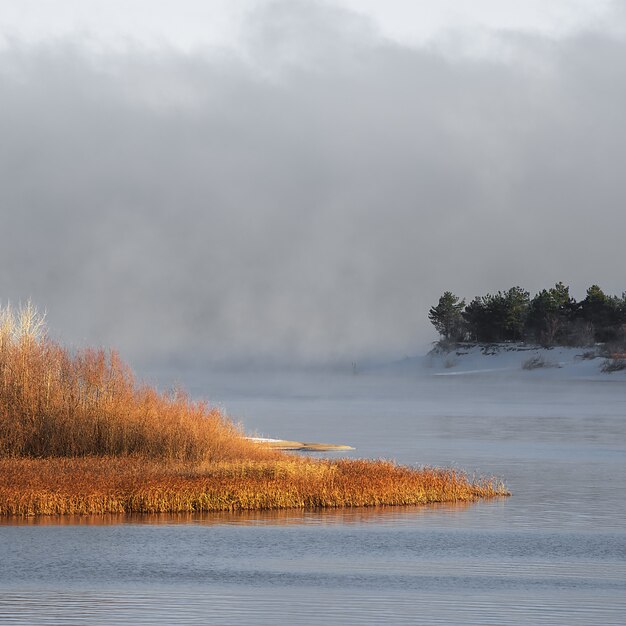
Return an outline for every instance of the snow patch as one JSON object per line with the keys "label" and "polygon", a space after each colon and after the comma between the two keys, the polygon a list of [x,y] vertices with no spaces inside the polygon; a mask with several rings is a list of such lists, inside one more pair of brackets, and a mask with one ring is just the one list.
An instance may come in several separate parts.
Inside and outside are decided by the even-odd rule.
{"label": "snow patch", "polygon": [[432,371],[432,375],[447,376],[510,373],[518,372],[522,376],[535,376],[555,378],[579,378],[605,380],[626,380],[626,370],[605,373],[600,370],[607,360],[599,355],[600,351],[587,348],[563,347],[548,348],[520,343],[504,343],[500,344],[460,344],[449,349],[434,348],[423,361],[424,367]]}

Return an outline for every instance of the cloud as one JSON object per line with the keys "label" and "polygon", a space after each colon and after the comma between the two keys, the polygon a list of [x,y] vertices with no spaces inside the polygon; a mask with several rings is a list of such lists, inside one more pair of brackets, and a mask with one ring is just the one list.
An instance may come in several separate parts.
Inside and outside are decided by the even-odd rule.
{"label": "cloud", "polygon": [[594,281],[614,293],[625,288],[620,260],[626,223],[623,165],[626,160],[626,42],[615,33],[589,32],[558,41],[509,33],[502,36],[506,59],[454,57],[432,48],[407,48],[383,40],[365,19],[327,5],[274,3],[251,15],[245,55],[132,48],[96,52],[75,39],[28,46],[15,41],[0,51],[0,298],[31,299],[48,310],[51,327],[67,342],[115,345],[134,360],[192,354],[217,359],[276,358],[305,361],[384,357],[414,352],[434,336],[426,317],[429,306],[448,288],[467,297],[520,284],[534,291],[563,279],[579,294]]}

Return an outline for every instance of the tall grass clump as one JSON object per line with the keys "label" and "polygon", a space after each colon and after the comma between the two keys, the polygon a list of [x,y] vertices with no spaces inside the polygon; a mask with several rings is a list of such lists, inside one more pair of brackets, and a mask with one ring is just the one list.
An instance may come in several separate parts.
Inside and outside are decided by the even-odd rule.
{"label": "tall grass clump", "polygon": [[431,468],[414,469],[383,461],[306,459],[286,456],[272,461],[228,461],[208,463],[168,462],[132,457],[97,457],[33,459],[0,459],[0,515],[28,516],[33,515],[127,513],[159,513],[323,508],[420,505],[438,502],[470,502],[478,499],[508,495],[506,488],[497,481],[489,479],[473,481],[459,471]]}
{"label": "tall grass clump", "polygon": [[44,317],[29,303],[15,310],[8,306],[0,308],[0,456],[53,457],[142,455],[146,457],[184,461],[213,461],[240,458],[270,458],[273,453],[243,438],[241,431],[217,410],[208,407],[205,403],[191,401],[184,393],[165,394],[136,381],[130,369],[120,358],[117,352],[91,348],[69,351],[48,336]]}

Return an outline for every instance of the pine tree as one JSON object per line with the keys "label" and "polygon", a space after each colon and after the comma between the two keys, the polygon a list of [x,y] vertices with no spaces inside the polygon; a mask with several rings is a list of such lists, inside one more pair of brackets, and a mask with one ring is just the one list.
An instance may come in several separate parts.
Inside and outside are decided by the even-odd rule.
{"label": "pine tree", "polygon": [[463,339],[465,332],[465,327],[462,312],[465,306],[465,301],[460,299],[451,292],[447,291],[439,298],[438,304],[429,310],[429,319],[444,340],[449,341],[457,341]]}
{"label": "pine tree", "polygon": [[535,295],[530,303],[527,321],[527,328],[532,338],[546,346],[551,346],[560,340],[562,342],[566,339],[565,335],[570,321],[575,311],[576,304],[569,294],[569,288],[559,281],[552,289],[542,291]]}
{"label": "pine tree", "polygon": [[492,329],[490,323],[490,316],[485,302],[485,298],[477,296],[468,304],[462,314],[467,328],[468,336],[473,340],[479,342],[492,341],[491,333]]}
{"label": "pine tree", "polygon": [[519,286],[510,288],[504,295],[505,305],[504,325],[505,339],[514,340],[519,340],[523,338],[529,304],[530,294]]}
{"label": "pine tree", "polygon": [[581,303],[581,313],[582,317],[591,327],[595,341],[604,342],[612,339],[615,331],[614,324],[618,316],[617,311],[619,306],[616,300],[606,295],[598,285],[593,285],[587,289],[586,297]]}

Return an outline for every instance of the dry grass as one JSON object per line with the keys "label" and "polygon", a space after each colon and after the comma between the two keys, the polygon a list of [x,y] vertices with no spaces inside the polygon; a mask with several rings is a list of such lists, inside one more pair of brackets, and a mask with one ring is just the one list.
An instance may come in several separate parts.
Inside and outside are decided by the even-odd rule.
{"label": "dry grass", "polygon": [[250,458],[267,459],[277,457],[266,448],[245,440],[240,430],[217,410],[201,402],[193,402],[181,392],[163,394],[148,386],[137,384],[132,373],[114,351],[86,349],[72,353],[47,337],[42,317],[28,304],[15,314],[10,308],[0,309],[0,456],[26,456],[30,457],[104,455],[141,455],[152,458],[196,461]]}
{"label": "dry grass", "polygon": [[537,355],[528,359],[522,363],[522,369],[527,370],[532,370],[544,368],[560,368],[559,364],[554,362],[547,359],[541,355]]}
{"label": "dry grass", "polygon": [[178,393],[167,395],[135,382],[132,373],[115,352],[90,349],[70,352],[46,336],[43,318],[29,305],[16,312],[0,308],[0,515],[20,515],[185,512],[421,504],[435,502],[459,502],[507,494],[502,484],[487,480],[473,482],[460,472],[437,469],[413,469],[382,461],[304,459],[290,456],[245,439],[239,429],[218,411]]}
{"label": "dry grass", "polygon": [[236,461],[217,463],[163,463],[135,457],[86,457],[82,458],[17,459],[0,459],[0,515],[20,515],[187,512],[282,509],[293,508],[344,507],[423,504],[434,502],[460,502],[507,494],[506,489],[498,482],[486,480],[473,482],[460,472],[432,468],[412,469],[384,461],[340,460],[336,461],[287,458],[276,461]]}
{"label": "dry grass", "polygon": [[626,370],[626,358],[623,358],[615,356],[615,357],[605,360],[601,367],[601,372],[606,373],[611,373]]}

